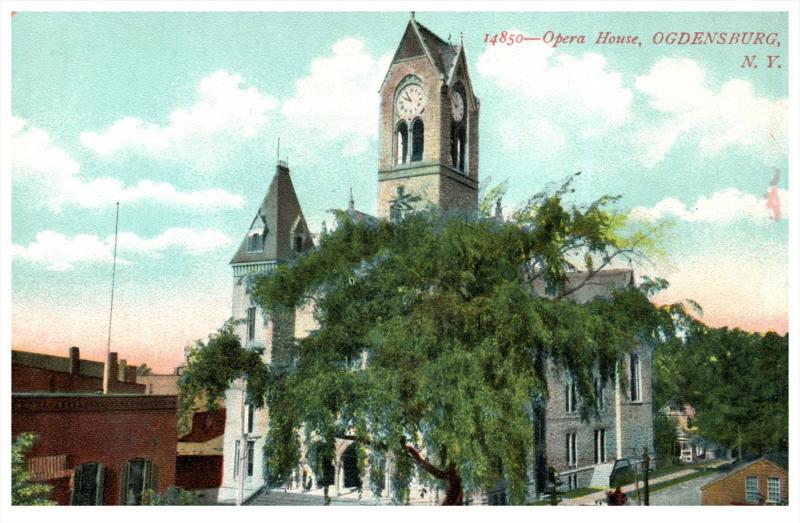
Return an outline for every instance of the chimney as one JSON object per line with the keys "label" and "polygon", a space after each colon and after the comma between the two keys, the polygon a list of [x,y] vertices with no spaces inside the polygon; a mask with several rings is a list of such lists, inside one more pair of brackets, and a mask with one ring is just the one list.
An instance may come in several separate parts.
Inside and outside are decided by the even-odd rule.
{"label": "chimney", "polygon": [[123,382],[127,382],[127,363],[126,359],[121,359],[118,366],[117,381]]}
{"label": "chimney", "polygon": [[108,355],[107,361],[104,368],[103,383],[103,393],[108,394],[113,387],[113,383],[115,383],[117,379],[117,360],[118,354],[115,352],[110,352]]}
{"label": "chimney", "polygon": [[74,346],[69,348],[69,371],[71,375],[78,375],[80,372],[80,355],[79,348]]}

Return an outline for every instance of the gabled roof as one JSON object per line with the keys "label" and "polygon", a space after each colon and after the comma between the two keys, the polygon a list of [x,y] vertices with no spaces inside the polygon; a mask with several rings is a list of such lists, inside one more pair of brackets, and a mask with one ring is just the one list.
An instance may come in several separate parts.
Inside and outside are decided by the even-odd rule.
{"label": "gabled roof", "polygon": [[452,69],[452,65],[457,55],[457,47],[450,44],[442,39],[427,28],[412,18],[409,23],[415,27],[423,43],[428,50],[434,64],[442,75],[444,76],[446,81],[449,80],[448,75]]}
{"label": "gabled roof", "polygon": [[[455,46],[445,41],[430,30],[411,17],[393,58],[392,63],[417,56],[426,56],[445,81],[449,82],[450,76],[455,70],[454,65],[461,46]],[[384,81],[388,75],[387,71]]]}
{"label": "gabled roof", "polygon": [[[301,207],[292,183],[289,169],[284,162],[279,162],[267,193],[258,209],[249,229],[242,241],[230,264],[239,264],[272,261],[286,261],[296,254],[292,250],[292,234],[295,226],[300,226],[305,234],[303,250],[307,250],[313,246],[313,242],[303,215]],[[247,252],[248,238],[252,230],[262,230],[266,232],[263,244],[263,250],[258,252]]]}
{"label": "gabled roof", "polygon": [[736,467],[723,476],[712,481],[700,487],[700,491],[723,480],[762,461],[770,464],[788,474],[788,455],[786,454],[776,453],[778,454],[765,455],[749,461]]}

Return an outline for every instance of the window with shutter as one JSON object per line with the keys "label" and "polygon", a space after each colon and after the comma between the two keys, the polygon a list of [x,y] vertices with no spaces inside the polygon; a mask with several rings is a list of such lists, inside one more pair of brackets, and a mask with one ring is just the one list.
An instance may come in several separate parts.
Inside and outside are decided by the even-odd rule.
{"label": "window with shutter", "polygon": [[95,486],[95,505],[103,505],[104,503],[105,474],[106,470],[104,464],[98,464]]}
{"label": "window with shutter", "polygon": [[122,490],[121,495],[121,504],[128,505],[141,505],[142,499],[142,495],[146,489],[151,488],[154,483],[154,478],[157,483],[157,467],[154,467],[151,461],[140,458],[136,458],[126,463],[123,467],[123,481],[121,485]]}
{"label": "window with shutter", "polygon": [[254,441],[247,441],[247,476],[249,477],[253,476],[254,466]]}
{"label": "window with shutter", "polygon": [[122,469],[120,485],[120,505],[128,505],[128,485],[130,473],[130,463],[124,463]]}
{"label": "window with shutter", "polygon": [[103,505],[103,498],[105,471],[105,467],[101,464],[94,462],[88,462],[75,467],[73,474],[72,489],[70,500],[70,505]]}

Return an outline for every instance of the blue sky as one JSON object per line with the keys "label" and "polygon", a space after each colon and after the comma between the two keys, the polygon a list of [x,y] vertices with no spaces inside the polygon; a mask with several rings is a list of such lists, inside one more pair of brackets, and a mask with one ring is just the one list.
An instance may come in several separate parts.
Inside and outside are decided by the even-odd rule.
{"label": "blue sky", "polygon": [[[274,172],[278,137],[309,225],[317,231],[328,209],[345,206],[351,187],[359,210],[375,212],[377,191],[377,90],[408,20],[409,13],[17,13],[12,22],[12,335],[14,347],[60,353],[75,344],[99,359],[105,348],[115,201],[120,200],[120,237],[113,345],[129,361],[146,361],[163,372],[179,362],[184,345],[215,330],[230,313],[231,275],[228,262],[246,230]],[[704,306],[709,323],[759,330],[788,328],[787,176],[788,66],[766,68],[766,55],[783,55],[788,48],[787,15],[780,13],[464,13],[418,13],[416,19],[444,38],[463,36],[475,91],[481,100],[480,172],[482,188],[507,182],[506,209],[581,170],[575,198],[582,203],[607,193],[624,195],[620,205],[642,220],[673,222],[663,256],[637,269],[638,273],[665,276],[673,285],[659,300],[696,299]],[[759,31],[778,34],[779,45],[655,45],[650,38],[658,31]],[[586,36],[586,43],[556,46],[531,42],[513,46],[487,45],[483,36],[505,31],[541,37],[546,31]],[[593,45],[599,31],[639,35],[642,45]],[[758,69],[741,68],[744,54],[759,56]]]}

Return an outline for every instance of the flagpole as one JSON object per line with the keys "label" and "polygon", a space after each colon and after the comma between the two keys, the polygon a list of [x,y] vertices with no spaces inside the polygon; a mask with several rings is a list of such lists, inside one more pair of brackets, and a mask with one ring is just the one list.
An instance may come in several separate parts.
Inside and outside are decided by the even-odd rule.
{"label": "flagpole", "polygon": [[119,209],[119,201],[116,205],[115,233],[114,240],[113,260],[112,267],[112,278],[111,295],[109,315],[107,351],[107,361],[110,354],[112,321],[114,297],[115,279],[116,256],[117,250],[118,229]]}

